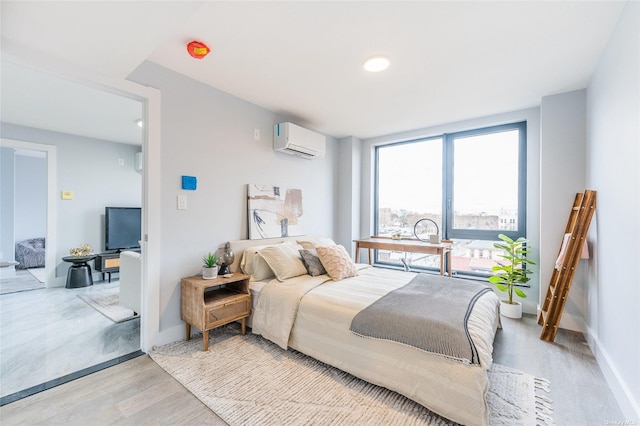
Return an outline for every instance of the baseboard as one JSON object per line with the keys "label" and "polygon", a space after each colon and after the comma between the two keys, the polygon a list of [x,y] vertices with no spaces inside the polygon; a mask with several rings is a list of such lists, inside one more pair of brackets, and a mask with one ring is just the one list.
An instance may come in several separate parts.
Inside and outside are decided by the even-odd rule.
{"label": "baseboard", "polygon": [[640,401],[636,400],[609,356],[607,351],[603,348],[597,336],[590,328],[586,326],[585,337],[608,384],[625,418],[623,424],[640,424]]}

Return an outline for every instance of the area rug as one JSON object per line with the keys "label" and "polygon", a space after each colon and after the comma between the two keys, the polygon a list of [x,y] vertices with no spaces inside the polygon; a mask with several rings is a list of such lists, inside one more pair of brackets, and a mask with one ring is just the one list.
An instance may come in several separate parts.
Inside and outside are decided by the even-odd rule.
{"label": "area rug", "polygon": [[[149,352],[151,358],[226,422],[232,426],[253,425],[456,425],[420,405],[394,392],[359,379],[298,352],[290,350],[286,351],[259,336],[248,333],[243,337],[234,324],[211,332],[209,352],[202,351],[202,339],[194,338],[154,348]],[[537,393],[541,390],[549,391],[549,382],[495,363],[489,373],[490,383],[488,398],[491,425],[553,425],[551,400]]]}
{"label": "area rug", "polygon": [[134,312],[134,311],[124,306],[119,303],[119,287],[104,289],[94,290],[89,293],[83,294],[78,294],[77,296],[93,308],[114,322],[118,323],[130,320],[138,317]]}

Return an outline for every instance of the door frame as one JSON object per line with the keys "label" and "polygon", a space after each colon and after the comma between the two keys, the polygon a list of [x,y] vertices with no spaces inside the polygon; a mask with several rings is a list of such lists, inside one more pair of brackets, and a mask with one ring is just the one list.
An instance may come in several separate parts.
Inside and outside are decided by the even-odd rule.
{"label": "door frame", "polygon": [[57,221],[56,196],[57,180],[57,151],[56,146],[2,138],[0,141],[0,147],[45,152],[47,160],[47,193],[46,210],[47,208],[46,221],[45,252],[45,283],[46,287],[50,287],[54,284],[56,259],[57,235],[56,225]]}

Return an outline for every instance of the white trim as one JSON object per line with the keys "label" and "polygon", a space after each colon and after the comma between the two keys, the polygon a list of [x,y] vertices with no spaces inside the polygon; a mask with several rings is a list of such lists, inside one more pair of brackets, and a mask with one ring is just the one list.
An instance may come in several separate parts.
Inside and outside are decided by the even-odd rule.
{"label": "white trim", "polygon": [[56,146],[28,142],[9,139],[0,139],[0,147],[3,147],[36,151],[45,153],[47,160],[47,203],[45,249],[45,274],[47,287],[53,287],[55,282],[56,249],[55,251],[57,234],[56,226],[57,220],[56,198],[57,184],[57,151]]}
{"label": "white trim", "polygon": [[608,384],[623,414],[626,419],[640,419],[640,401],[637,401],[629,388],[613,362],[596,335],[591,328],[586,327],[585,337]]}
{"label": "white trim", "polygon": [[143,315],[141,319],[141,350],[147,352],[155,345],[159,344],[160,318],[160,274],[161,242],[161,231],[160,208],[151,208],[151,206],[161,206],[161,148],[160,144],[161,112],[161,105],[160,92],[154,89],[147,92],[147,99],[143,102],[145,119],[147,124],[144,129],[143,154],[143,168],[142,173],[143,179],[143,213],[142,272],[143,276],[142,285],[142,309]]}

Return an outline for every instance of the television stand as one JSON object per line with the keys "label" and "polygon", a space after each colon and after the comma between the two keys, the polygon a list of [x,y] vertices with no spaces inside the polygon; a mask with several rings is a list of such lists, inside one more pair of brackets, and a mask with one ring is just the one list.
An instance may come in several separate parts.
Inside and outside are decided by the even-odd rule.
{"label": "television stand", "polygon": [[94,266],[95,270],[102,273],[102,280],[106,279],[105,278],[105,274],[108,274],[108,282],[111,283],[111,273],[119,273],[120,259],[120,251],[131,251],[140,252],[140,249],[126,249],[124,250],[113,251],[97,254],[95,259]]}

